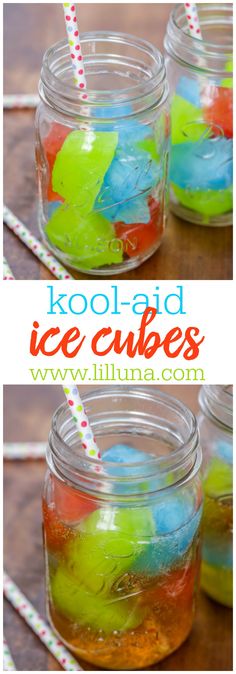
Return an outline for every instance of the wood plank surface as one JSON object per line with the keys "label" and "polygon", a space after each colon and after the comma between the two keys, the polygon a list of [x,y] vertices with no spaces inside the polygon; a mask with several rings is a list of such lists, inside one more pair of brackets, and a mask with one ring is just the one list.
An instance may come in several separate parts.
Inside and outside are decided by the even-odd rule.
{"label": "wood plank surface", "polygon": [[[232,279],[232,227],[215,228],[192,225],[184,222],[170,214],[165,237],[159,251],[140,267],[123,275],[122,279]],[[60,4],[38,3],[4,3],[4,93],[36,93],[43,54],[48,47],[65,36],[62,8]],[[37,191],[34,160],[34,112],[26,111],[7,111],[4,115],[4,186],[6,204],[38,235],[37,220]],[[79,10],[80,18],[80,26],[82,30],[117,30],[129,32],[147,39],[162,49],[166,24],[170,10],[174,6],[170,3],[139,3],[105,4],[82,3]],[[14,234],[4,227],[4,252],[17,279],[50,279],[51,275],[16,238]],[[92,278],[86,275],[74,273],[77,278]]]}
{"label": "wood plank surface", "polygon": [[[45,616],[44,601],[44,570],[41,528],[41,493],[45,470],[45,461],[33,461],[4,461],[4,548],[5,566],[8,572],[41,613]],[[199,597],[196,617],[193,629],[188,639],[178,651],[150,669],[156,671],[160,670],[167,671],[232,671],[232,612],[208,598],[202,591]],[[52,413],[63,400],[61,388],[57,386],[4,386],[4,440],[10,442],[33,441],[47,441]],[[4,612],[5,634],[12,651],[18,671],[58,671],[60,667],[9,604],[5,602]],[[194,412],[198,411],[197,397],[199,388],[197,385],[168,385],[158,387],[177,397],[189,405]],[[92,671],[94,667],[82,663],[85,669]],[[83,391],[94,387],[84,386]]]}

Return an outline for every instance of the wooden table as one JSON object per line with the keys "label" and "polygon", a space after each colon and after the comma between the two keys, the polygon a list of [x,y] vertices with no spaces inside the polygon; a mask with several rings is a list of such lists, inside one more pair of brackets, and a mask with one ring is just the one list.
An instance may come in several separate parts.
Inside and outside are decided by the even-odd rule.
{"label": "wooden table", "polygon": [[[123,275],[122,279],[232,279],[232,227],[216,228],[196,226],[184,222],[170,214],[165,237],[159,251],[139,268]],[[43,54],[48,47],[65,36],[62,8],[60,4],[14,3],[4,4],[5,25],[5,93],[36,93]],[[37,234],[37,191],[34,161],[34,112],[26,111],[9,111],[5,113],[5,163],[4,167],[5,183],[5,200],[10,209]],[[126,31],[147,39],[162,49],[164,33],[169,13],[173,5],[169,3],[147,4],[93,4],[87,3],[80,5],[80,25],[85,31],[101,29]],[[14,234],[4,228],[4,252],[17,279],[50,279],[51,275],[16,238]],[[85,275],[75,274],[79,278],[92,278]]]}
{"label": "wooden table", "polygon": [[[44,603],[44,571],[41,530],[41,492],[45,469],[44,461],[5,461],[4,468],[5,487],[4,492],[5,510],[5,566],[8,572],[40,612],[45,616]],[[191,635],[181,648],[158,665],[150,668],[154,670],[195,671],[232,671],[232,611],[208,599],[206,595],[200,592],[196,618]],[[63,395],[59,386],[4,386],[4,415],[5,441],[46,441],[53,411],[63,400]],[[56,671],[62,669],[7,602],[5,602],[5,634],[12,651],[18,670],[43,671]],[[159,387],[189,404],[194,412],[197,412],[197,397],[199,386],[178,385]],[[84,669],[93,670],[91,666],[83,664]],[[92,387],[85,386],[84,391]]]}

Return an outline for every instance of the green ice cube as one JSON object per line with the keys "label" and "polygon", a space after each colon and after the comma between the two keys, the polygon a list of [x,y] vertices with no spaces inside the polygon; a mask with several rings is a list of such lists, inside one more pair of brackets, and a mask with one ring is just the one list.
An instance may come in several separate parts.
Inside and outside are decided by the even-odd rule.
{"label": "green ice cube", "polygon": [[81,626],[88,626],[109,633],[115,630],[125,630],[137,627],[143,621],[143,611],[137,607],[137,597],[120,597],[119,595],[106,598],[91,593],[72,576],[68,572],[64,566],[59,566],[51,583],[51,593],[53,602],[55,606],[66,618],[74,621]]}
{"label": "green ice cube", "polygon": [[139,556],[145,549],[149,542],[149,537],[155,534],[155,525],[150,509],[141,508],[104,508],[95,511],[81,523],[80,533],[67,547],[67,569],[90,591],[104,595],[109,592],[114,584],[122,575],[130,570]]}
{"label": "green ice cube", "polygon": [[207,216],[212,217],[224,214],[232,210],[232,187],[221,190],[186,190],[171,182],[171,187],[175,195],[180,203],[188,208]]}
{"label": "green ice cube", "polygon": [[61,149],[57,154],[54,165],[52,175],[52,180],[53,190],[64,198],[66,202],[75,204],[79,206],[81,214],[87,214],[92,210],[94,203],[102,185],[104,177],[113,159],[118,141],[118,133],[113,131],[111,132],[101,132],[89,130],[77,130],[70,133],[66,138]]}
{"label": "green ice cube", "polygon": [[213,458],[209,465],[204,481],[204,490],[207,496],[212,497],[220,497],[232,494],[233,486],[233,479],[232,466],[224,462],[217,458]]}
{"label": "green ice cube", "polygon": [[[233,80],[232,76],[230,79],[229,77],[224,79],[220,83],[222,87],[233,88]],[[233,72],[233,60],[231,59],[229,60],[228,60],[225,66],[225,71],[228,72]]]}
{"label": "green ice cube", "polygon": [[79,264],[82,268],[89,269],[100,267],[104,265],[118,264],[122,262],[123,256],[115,236],[113,225],[99,213],[93,212],[89,214],[82,214],[80,207],[73,205],[68,205],[64,204],[54,211],[45,228],[45,232],[48,238],[50,243],[75,259],[75,262]]}
{"label": "green ice cube", "polygon": [[203,122],[203,117],[202,110],[185,99],[178,95],[174,95],[171,107],[171,136],[172,144],[178,144],[186,142],[197,142],[202,136],[207,137],[207,130],[209,129],[208,125]]}

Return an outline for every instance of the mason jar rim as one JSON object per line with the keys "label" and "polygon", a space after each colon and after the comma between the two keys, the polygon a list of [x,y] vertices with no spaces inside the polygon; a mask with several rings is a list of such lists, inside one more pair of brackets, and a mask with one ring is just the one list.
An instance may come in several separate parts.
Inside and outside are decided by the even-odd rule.
{"label": "mason jar rim", "polygon": [[215,423],[226,428],[227,430],[232,431],[233,425],[233,394],[232,385],[205,385],[201,387],[199,395],[199,402],[202,412],[210,418]]}
{"label": "mason jar rim", "polygon": [[[233,43],[227,44],[212,41],[205,39],[200,39],[193,35],[188,34],[179,23],[186,18],[184,6],[182,3],[178,3],[171,12],[167,26],[167,30],[165,38],[165,47],[167,52],[178,60],[195,69],[212,72],[223,72],[225,78],[232,77],[232,71],[224,71],[225,60],[232,58]],[[209,10],[212,12],[226,12],[227,16],[227,23],[233,27],[233,16],[231,3],[201,3],[199,6],[199,13],[201,17],[200,25],[209,25],[209,21],[203,18],[205,13],[206,18]],[[218,64],[220,60],[222,63],[220,68],[214,66],[214,58]],[[198,63],[192,59],[196,58],[200,59]]]}
{"label": "mason jar rim", "polygon": [[[130,473],[128,477],[113,477],[105,471],[118,465],[108,461],[102,461],[86,456],[82,448],[73,459],[74,465],[70,468],[68,464],[72,457],[68,443],[63,439],[60,429],[62,418],[66,418],[73,428],[74,424],[71,413],[68,407],[67,403],[63,403],[55,412],[52,419],[52,426],[49,436],[49,446],[47,454],[48,465],[61,479],[65,477],[73,483],[73,471],[83,474],[84,484],[88,490],[97,491],[99,483],[101,493],[109,493],[108,483],[115,485],[132,484],[132,488],[138,487],[136,495],[140,496],[139,488],[145,478],[158,478],[160,486],[155,492],[185,483],[193,477],[201,465],[201,456],[197,423],[195,416],[187,406],[175,398],[159,390],[155,392],[153,386],[149,393],[146,387],[130,386],[101,386],[93,391],[87,392],[82,398],[85,405],[98,400],[98,396],[105,399],[123,395],[140,398],[146,402],[153,401],[167,406],[173,411],[183,415],[188,425],[188,436],[184,442],[167,456],[152,456],[145,461],[129,462],[123,464]],[[170,480],[167,486],[163,486],[167,473]],[[93,415],[89,417],[92,429],[94,421]],[[138,476],[134,472],[140,469]],[[143,468],[146,474],[141,473]],[[147,497],[147,492],[142,495]]]}
{"label": "mason jar rim", "polygon": [[[118,109],[125,103],[128,104],[140,98],[145,98],[154,93],[157,99],[158,89],[161,88],[160,95],[165,89],[166,75],[164,59],[159,49],[146,40],[127,33],[120,32],[98,31],[81,33],[80,37],[82,49],[91,41],[98,44],[104,42],[114,44],[125,45],[139,50],[141,55],[147,53],[152,59],[152,72],[150,77],[131,85],[129,79],[129,86],[124,88],[107,90],[91,89],[84,89],[80,91],[75,85],[69,84],[60,78],[55,71],[55,58],[57,63],[60,58],[64,58],[68,59],[68,67],[71,61],[68,43],[66,38],[54,44],[47,49],[44,55],[43,60],[39,90],[40,95],[43,100],[50,103],[50,96],[54,100],[55,91],[69,103],[74,105],[79,104],[84,107],[100,105],[112,106]],[[86,70],[86,60],[89,64],[89,58],[99,56],[97,52],[90,54],[84,52],[83,57]],[[86,90],[87,100],[82,100]],[[109,54],[101,54],[101,56],[109,56]]]}

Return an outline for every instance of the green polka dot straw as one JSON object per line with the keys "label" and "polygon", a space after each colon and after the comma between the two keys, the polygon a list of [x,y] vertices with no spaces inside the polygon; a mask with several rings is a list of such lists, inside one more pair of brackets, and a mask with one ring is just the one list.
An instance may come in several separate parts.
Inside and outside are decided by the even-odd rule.
{"label": "green polka dot straw", "polygon": [[81,440],[82,446],[85,452],[86,456],[96,459],[101,459],[101,454],[97,445],[85,411],[84,406],[77,387],[78,386],[70,386],[63,387],[64,392],[72,415],[72,416],[77,428],[79,436]]}

